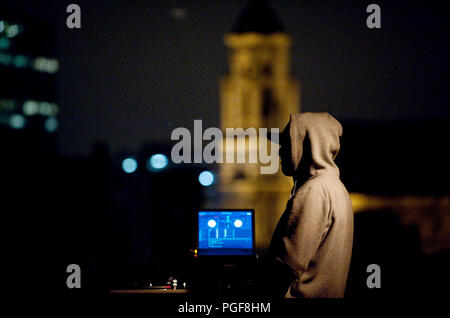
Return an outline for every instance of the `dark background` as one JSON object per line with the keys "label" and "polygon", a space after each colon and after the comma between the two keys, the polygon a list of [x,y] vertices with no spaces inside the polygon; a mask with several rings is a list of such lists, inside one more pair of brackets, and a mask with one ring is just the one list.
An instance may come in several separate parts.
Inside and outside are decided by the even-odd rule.
{"label": "dark background", "polygon": [[[53,56],[59,60],[60,68],[55,77],[37,75],[29,71],[18,72],[1,64],[1,98],[48,98],[60,104],[59,129],[55,134],[42,133],[38,128],[19,130],[1,127],[1,165],[3,225],[7,243],[4,257],[7,268],[6,281],[19,295],[32,281],[32,294],[54,294],[65,289],[66,265],[72,263],[80,264],[87,271],[83,278],[88,291],[104,291],[108,286],[141,279],[146,275],[163,276],[184,271],[182,265],[194,243],[192,214],[208,193],[197,183],[197,176],[204,166],[171,166],[162,173],[150,173],[144,169],[146,157],[155,152],[170,154],[170,133],[176,127],[192,128],[194,119],[202,119],[204,127],[219,126],[219,78],[227,69],[224,34],[230,31],[246,1],[78,1],[82,14],[82,28],[70,30],[65,25],[67,1],[11,1],[0,4],[0,17],[21,22],[32,33],[22,50]],[[382,10],[382,30],[369,30],[365,25],[367,2],[339,1],[272,1],[272,5],[292,37],[291,68],[302,82],[302,111],[329,111],[344,124],[342,151],[338,158],[343,180],[350,192],[389,195],[448,195],[446,142],[448,119],[448,2],[413,3],[408,1],[378,2]],[[348,292],[350,296],[414,293],[423,294],[424,285],[437,294],[445,293],[449,252],[429,257],[422,256],[414,230],[403,229],[389,211],[355,217],[355,261],[350,275]],[[369,262],[388,264],[385,289],[368,292],[365,288],[365,266]],[[137,156],[140,167],[135,174],[127,175],[120,169],[121,160],[129,155]],[[174,18],[175,8],[185,8],[185,18]],[[431,273],[428,279],[416,282],[423,272]]]}
{"label": "dark background", "polygon": [[[129,150],[135,152],[143,142],[152,141],[166,142],[173,128],[191,126],[194,119],[202,118],[206,127],[219,125],[219,77],[227,69],[226,50],[223,41],[224,34],[230,31],[246,1],[79,1],[82,13],[82,28],[70,30],[66,26],[66,6],[71,2],[57,1],[22,1],[7,2],[6,7],[23,16],[37,16],[55,22],[54,30],[57,34],[57,50],[61,67],[58,73],[61,111],[60,146],[64,154],[88,154],[91,143],[101,140],[107,141],[113,151]],[[272,5],[292,38],[292,70],[302,81],[302,111],[328,111],[341,120],[387,121],[396,120],[421,120],[448,117],[448,80],[447,3],[434,1],[425,4],[417,2],[377,2],[382,8],[382,30],[369,30],[364,23],[368,14],[364,10],[370,2],[330,1],[273,1]],[[180,20],[171,16],[174,8],[186,8],[186,17]]]}

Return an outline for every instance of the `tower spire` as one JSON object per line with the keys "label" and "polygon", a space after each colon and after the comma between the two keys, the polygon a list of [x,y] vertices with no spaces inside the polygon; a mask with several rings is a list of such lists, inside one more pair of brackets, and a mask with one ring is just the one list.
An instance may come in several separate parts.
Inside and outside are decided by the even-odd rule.
{"label": "tower spire", "polygon": [[231,33],[259,33],[264,34],[279,33],[279,32],[286,33],[285,29],[281,21],[275,13],[267,0],[251,0],[242,12],[232,29]]}

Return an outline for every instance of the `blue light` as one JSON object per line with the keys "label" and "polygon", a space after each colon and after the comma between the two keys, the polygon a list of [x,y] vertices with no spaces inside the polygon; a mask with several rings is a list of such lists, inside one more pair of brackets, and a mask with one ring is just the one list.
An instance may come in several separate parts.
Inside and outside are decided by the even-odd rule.
{"label": "blue light", "polygon": [[206,186],[204,187],[212,185],[214,182],[214,176],[212,172],[208,171],[204,171],[202,172],[201,172],[198,178],[199,181],[201,185]]}
{"label": "blue light", "polygon": [[148,164],[148,167],[151,171],[151,169],[158,170],[164,169],[168,164],[168,160],[166,156],[162,154],[155,154],[150,157]]}
{"label": "blue light", "polygon": [[122,168],[124,172],[128,173],[132,173],[136,171],[138,165],[136,160],[132,158],[127,158],[122,161]]}

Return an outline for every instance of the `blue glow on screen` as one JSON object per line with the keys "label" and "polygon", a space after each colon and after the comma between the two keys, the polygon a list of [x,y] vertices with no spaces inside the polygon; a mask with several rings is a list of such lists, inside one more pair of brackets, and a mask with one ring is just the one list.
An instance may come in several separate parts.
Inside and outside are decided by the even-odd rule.
{"label": "blue glow on screen", "polygon": [[198,215],[199,241],[199,249],[253,249],[253,240],[252,213],[248,211],[235,211],[231,212],[223,211],[200,211]]}

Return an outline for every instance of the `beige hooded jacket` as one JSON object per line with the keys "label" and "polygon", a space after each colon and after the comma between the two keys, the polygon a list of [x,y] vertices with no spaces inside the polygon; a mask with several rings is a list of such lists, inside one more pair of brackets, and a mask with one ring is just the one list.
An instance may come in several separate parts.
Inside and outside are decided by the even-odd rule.
{"label": "beige hooded jacket", "polygon": [[342,125],[328,113],[302,113],[291,115],[288,125],[292,158],[292,171],[296,172],[294,176],[294,186],[285,211],[276,227],[267,256],[290,272],[288,283],[285,290],[285,297],[343,297],[350,263],[353,239],[353,214],[351,201],[348,192],[339,178],[339,170],[334,161],[340,147],[339,138],[342,134]]}

